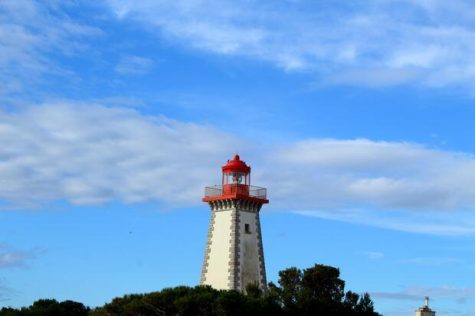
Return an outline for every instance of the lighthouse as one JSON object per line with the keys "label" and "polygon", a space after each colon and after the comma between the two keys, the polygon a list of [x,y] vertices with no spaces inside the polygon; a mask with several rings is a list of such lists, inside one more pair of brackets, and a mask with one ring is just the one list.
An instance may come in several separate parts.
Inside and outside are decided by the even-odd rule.
{"label": "lighthouse", "polygon": [[423,307],[419,308],[415,311],[415,316],[435,316],[436,312],[430,309],[429,306],[429,297],[425,297],[425,304]]}
{"label": "lighthouse", "polygon": [[263,204],[268,203],[267,190],[261,187],[251,186],[250,181],[251,168],[245,162],[240,159],[239,155],[235,155],[233,159],[228,161],[222,168],[222,184],[205,188],[205,195],[201,201],[207,202],[211,210],[211,215],[200,283],[202,285],[209,285],[216,289],[237,290],[243,292],[248,284],[255,284],[264,291],[266,287],[266,276],[261,229],[259,213]]}

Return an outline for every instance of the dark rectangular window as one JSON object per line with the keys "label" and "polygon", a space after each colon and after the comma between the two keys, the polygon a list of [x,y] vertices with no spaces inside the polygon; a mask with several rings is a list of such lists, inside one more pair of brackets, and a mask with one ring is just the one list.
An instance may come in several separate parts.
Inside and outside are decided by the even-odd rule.
{"label": "dark rectangular window", "polygon": [[245,224],[245,233],[250,234],[251,233],[250,229],[250,225],[249,224]]}

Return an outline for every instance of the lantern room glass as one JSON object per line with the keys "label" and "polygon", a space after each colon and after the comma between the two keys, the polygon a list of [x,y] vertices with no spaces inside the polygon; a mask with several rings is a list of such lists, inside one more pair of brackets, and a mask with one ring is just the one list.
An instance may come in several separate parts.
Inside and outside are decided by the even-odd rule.
{"label": "lantern room glass", "polygon": [[231,172],[227,173],[223,173],[223,183],[224,185],[231,184],[245,185],[249,185],[249,174],[247,174],[243,172]]}

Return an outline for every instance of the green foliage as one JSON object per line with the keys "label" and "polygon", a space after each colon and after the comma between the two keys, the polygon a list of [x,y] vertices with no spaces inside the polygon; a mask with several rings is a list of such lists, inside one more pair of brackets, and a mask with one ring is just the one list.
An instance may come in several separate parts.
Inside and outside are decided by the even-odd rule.
{"label": "green foliage", "polygon": [[368,293],[364,293],[362,297],[360,299],[358,303],[355,308],[359,315],[372,315],[374,312],[374,305]]}
{"label": "green foliage", "polygon": [[262,290],[257,283],[248,283],[245,289],[245,293],[246,293],[248,297],[258,299],[262,297],[263,292]]}
{"label": "green foliage", "polygon": [[67,301],[59,302],[53,299],[41,299],[36,301],[30,306],[26,308],[22,308],[19,310],[11,308],[2,308],[0,311],[0,316],[86,316],[90,314],[90,308],[86,307],[81,303],[76,302],[68,300]]}
{"label": "green foliage", "polygon": [[119,298],[114,298],[111,302],[92,310],[80,303],[69,301],[59,302],[49,299],[38,300],[28,307],[19,309],[5,308],[0,309],[0,316],[136,316],[163,316],[167,315],[188,316],[236,316],[240,315],[257,316],[284,316],[288,315],[337,316],[375,316],[380,315],[374,311],[374,306],[369,294],[365,293],[361,296],[350,291],[345,292],[345,282],[340,279],[339,269],[329,266],[317,264],[312,267],[303,270],[293,267],[279,272],[278,286],[271,282],[265,292],[255,284],[247,284],[245,292],[217,290],[207,286],[166,288],[161,291],[144,294],[125,295]]}
{"label": "green foliage", "polygon": [[282,303],[285,309],[289,314],[297,312],[298,308],[298,304],[301,300],[302,290],[302,272],[294,266],[285,270],[279,272],[279,281],[280,288],[277,288],[276,290],[280,297]]}
{"label": "green foliage", "polygon": [[337,316],[375,316],[379,314],[374,311],[374,306],[369,294],[365,293],[361,298],[358,294],[349,291],[345,293],[345,282],[340,279],[340,274],[339,269],[329,266],[317,264],[312,267],[302,271],[294,267],[279,272],[279,288],[272,284],[269,285],[269,291],[278,293],[282,309],[285,315],[316,315],[329,316],[333,315]]}

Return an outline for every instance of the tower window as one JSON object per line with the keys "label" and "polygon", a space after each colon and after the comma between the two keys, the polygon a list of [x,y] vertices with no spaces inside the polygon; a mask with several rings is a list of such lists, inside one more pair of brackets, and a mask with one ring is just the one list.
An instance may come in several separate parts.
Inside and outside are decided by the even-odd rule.
{"label": "tower window", "polygon": [[245,233],[250,234],[251,233],[250,226],[249,224],[245,224]]}

